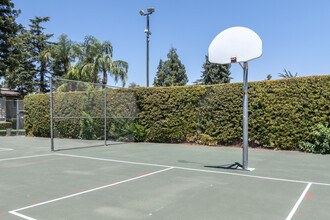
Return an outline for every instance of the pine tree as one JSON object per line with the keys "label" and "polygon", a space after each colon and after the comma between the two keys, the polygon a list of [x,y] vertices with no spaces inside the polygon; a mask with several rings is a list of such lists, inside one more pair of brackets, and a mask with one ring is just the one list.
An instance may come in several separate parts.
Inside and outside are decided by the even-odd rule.
{"label": "pine tree", "polygon": [[208,56],[205,56],[206,60],[204,64],[203,65],[204,71],[202,71],[202,75],[200,79],[194,82],[195,84],[206,85],[216,84],[225,83],[229,83],[232,78],[228,76],[231,74],[229,70],[230,68],[230,64],[224,64],[226,65],[210,63],[208,59]]}
{"label": "pine tree", "polygon": [[176,49],[172,47],[167,55],[168,59],[164,63],[161,59],[160,61],[157,69],[158,69],[153,85],[157,87],[160,86],[181,86],[185,85],[188,81],[188,77],[187,77],[184,65],[181,62],[177,53],[176,54]]}
{"label": "pine tree", "polygon": [[20,91],[21,94],[25,95],[36,91],[36,73],[35,66],[31,54],[32,49],[31,46],[31,35],[29,31],[21,30],[19,34],[15,38],[11,38],[10,42],[13,46],[11,52],[10,50],[9,57],[15,61],[15,66],[9,66],[6,73],[5,78],[5,83],[6,87]]}
{"label": "pine tree", "polygon": [[37,73],[39,80],[39,90],[42,94],[43,93],[47,92],[47,85],[45,77],[48,72],[47,67],[47,63],[43,58],[44,53],[42,52],[49,50],[54,44],[53,42],[47,41],[54,35],[52,34],[45,34],[43,31],[45,28],[39,24],[43,23],[41,22],[45,22],[49,21],[49,17],[40,17],[36,16],[34,19],[30,19],[31,24],[29,25],[30,27],[30,32],[32,36],[31,38],[32,50],[31,54],[33,58],[33,60],[37,65],[36,64],[37,69]]}
{"label": "pine tree", "polygon": [[0,3],[0,77],[4,76],[8,70],[8,68],[15,66],[17,64],[15,60],[16,59],[11,58],[9,53],[12,49],[13,45],[12,46],[13,41],[10,39],[15,38],[19,30],[22,29],[22,25],[17,24],[15,20],[17,18],[21,11],[19,10],[14,10],[14,3],[11,2],[11,0],[1,0]]}
{"label": "pine tree", "polygon": [[163,68],[164,63],[161,58],[160,60],[157,68],[157,71],[158,69],[155,79],[154,77],[154,81],[153,85],[156,86],[166,86],[165,83],[164,83],[167,76]]}

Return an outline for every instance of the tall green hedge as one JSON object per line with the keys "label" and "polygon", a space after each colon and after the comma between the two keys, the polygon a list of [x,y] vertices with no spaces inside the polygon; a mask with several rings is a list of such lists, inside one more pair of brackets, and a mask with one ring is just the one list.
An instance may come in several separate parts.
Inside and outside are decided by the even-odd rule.
{"label": "tall green hedge", "polygon": [[146,141],[157,142],[184,142],[188,136],[195,133],[198,126],[198,107],[200,98],[205,92],[205,87],[199,86],[185,86],[183,87],[169,87],[141,88],[137,89],[137,101],[140,111],[139,116],[141,125],[145,127],[147,132]]}
{"label": "tall green hedge", "polygon": [[24,125],[26,132],[26,136],[48,137],[50,136],[50,101],[49,94],[35,94],[31,95],[25,96],[24,100],[25,118]]}
{"label": "tall green hedge", "polygon": [[[242,83],[233,83],[208,86],[197,86],[154,88],[140,88],[137,92],[137,97],[140,110],[140,123],[147,128],[147,141],[160,142],[176,142],[193,141],[197,143],[204,143],[206,137],[206,142],[224,144],[240,143],[242,135]],[[265,147],[284,149],[298,149],[299,143],[305,139],[310,133],[310,128],[320,122],[325,123],[330,121],[330,75],[325,76],[315,76],[256,82],[249,82],[249,137],[250,143]],[[189,137],[195,134],[194,138]]]}
{"label": "tall green hedge", "polygon": [[250,106],[251,115],[249,125],[251,129],[250,134],[251,139],[259,141],[263,145],[283,149],[295,149],[299,147],[299,143],[305,140],[309,134],[311,128],[320,122],[325,123],[330,121],[330,75],[326,76],[320,76],[304,77],[271,81],[265,81],[258,83],[251,83],[252,96]]}
{"label": "tall green hedge", "polygon": [[[301,141],[308,136],[311,127],[320,122],[329,122],[330,118],[330,76],[313,76],[278,80],[255,82],[249,83],[249,136],[250,142],[266,147],[285,149],[296,149]],[[230,143],[240,141],[242,134],[242,83],[234,83],[207,87],[207,92],[202,101],[202,121],[201,125],[203,132],[214,138],[220,143]]]}
{"label": "tall green hedge", "polygon": [[[130,97],[112,95],[108,97],[113,106],[122,106],[117,108],[107,107],[109,114],[118,116],[123,115],[125,111],[136,111],[132,104],[137,99],[139,120],[133,127],[140,130],[133,133],[140,133],[139,141],[162,142],[183,142],[190,141],[207,144],[225,144],[240,143],[242,135],[242,83],[233,83],[208,86],[194,86],[154,88],[137,88],[135,95],[131,93]],[[310,128],[319,123],[330,123],[330,75],[326,75],[255,82],[250,82],[248,86],[249,98],[249,139],[251,143],[266,147],[285,149],[298,149],[299,143],[309,137]],[[28,135],[41,136],[49,136],[49,95],[30,95],[25,98],[25,108],[27,113],[25,122]],[[77,97],[67,103],[63,99],[61,108],[68,114],[73,114],[78,105],[83,101]],[[120,128],[125,124],[117,120],[109,125],[115,134],[131,128]],[[64,132],[67,136],[77,138],[79,134],[70,135],[71,128]],[[95,132],[103,126],[101,121],[96,124]],[[75,124],[75,132],[79,133],[79,123],[78,120]],[[95,103],[96,108],[92,112],[96,110],[102,101],[101,99]]]}

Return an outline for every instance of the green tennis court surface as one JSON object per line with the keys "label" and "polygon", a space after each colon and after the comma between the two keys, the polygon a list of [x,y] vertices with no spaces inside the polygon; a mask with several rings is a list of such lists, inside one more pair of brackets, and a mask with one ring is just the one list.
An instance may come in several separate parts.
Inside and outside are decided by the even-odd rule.
{"label": "green tennis court surface", "polygon": [[[226,165],[241,161],[242,149],[193,146],[171,144],[131,143],[91,148],[74,149],[54,152],[50,152],[50,140],[46,138],[2,137],[0,141],[0,219],[57,219],[204,219],[330,219],[330,156],[308,154],[296,152],[281,152],[253,149],[249,150],[249,167],[256,168],[253,172],[231,169],[223,169]],[[62,143],[76,147],[81,144],[77,139]]]}

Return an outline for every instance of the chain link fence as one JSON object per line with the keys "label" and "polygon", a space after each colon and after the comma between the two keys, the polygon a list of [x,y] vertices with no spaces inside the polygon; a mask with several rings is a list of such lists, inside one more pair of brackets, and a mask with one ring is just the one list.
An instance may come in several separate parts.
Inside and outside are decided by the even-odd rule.
{"label": "chain link fence", "polygon": [[137,118],[137,109],[135,90],[133,89],[114,87],[101,84],[62,79],[52,79],[51,80],[51,110],[51,150],[59,150],[97,146],[103,146],[109,144],[134,141],[134,134],[133,129],[134,123]]}
{"label": "chain link fence", "polygon": [[23,100],[7,100],[4,98],[0,98],[0,135],[2,136],[25,135],[24,124],[24,105]]}

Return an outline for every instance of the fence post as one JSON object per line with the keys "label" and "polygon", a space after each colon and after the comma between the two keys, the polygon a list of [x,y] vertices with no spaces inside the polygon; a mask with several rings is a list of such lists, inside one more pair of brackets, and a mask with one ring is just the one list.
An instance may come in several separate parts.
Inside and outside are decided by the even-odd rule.
{"label": "fence post", "polygon": [[16,136],[20,135],[19,134],[19,100],[15,100],[16,102]]}
{"label": "fence post", "polygon": [[104,98],[105,96],[104,109],[105,107],[104,112],[104,144],[106,147],[107,143],[107,126],[106,128],[107,124],[107,93],[106,84],[104,88],[105,89],[105,93]]}
{"label": "fence post", "polygon": [[50,120],[51,136],[51,151],[54,151],[54,144],[53,129],[53,92],[52,77],[50,77]]}

